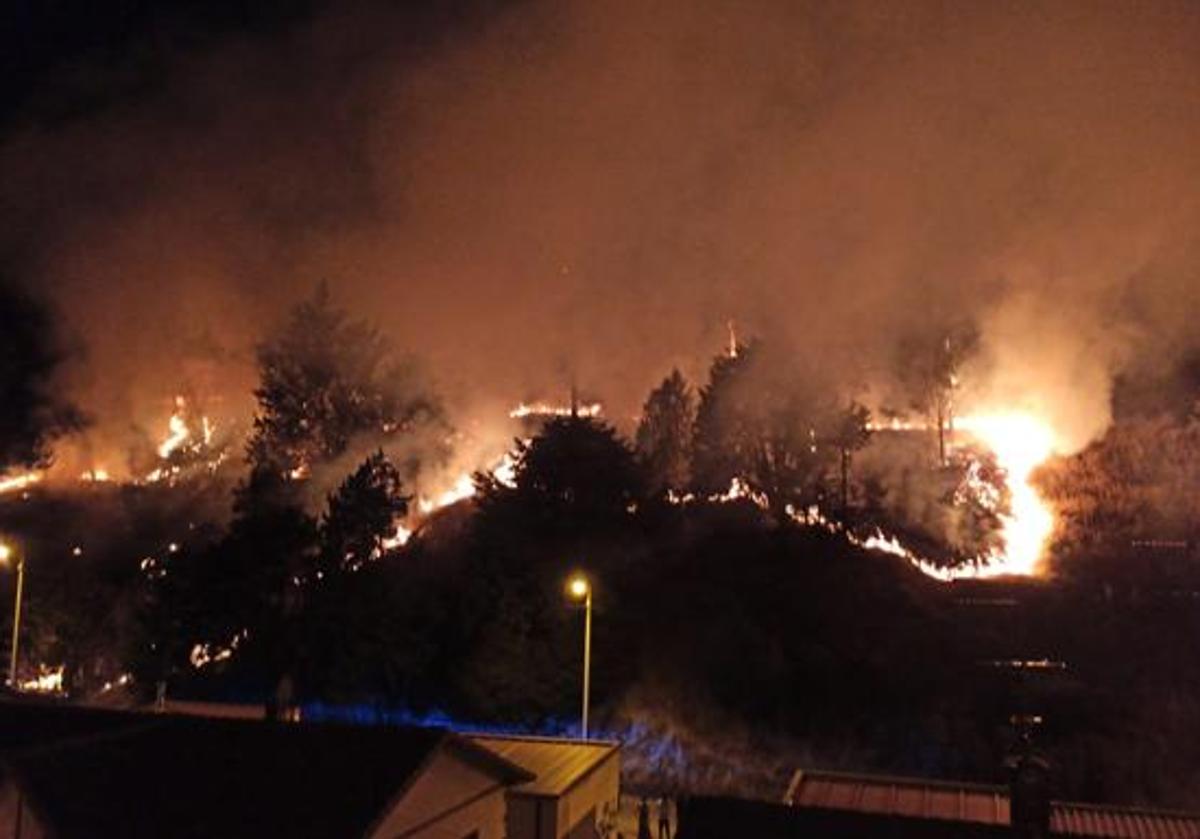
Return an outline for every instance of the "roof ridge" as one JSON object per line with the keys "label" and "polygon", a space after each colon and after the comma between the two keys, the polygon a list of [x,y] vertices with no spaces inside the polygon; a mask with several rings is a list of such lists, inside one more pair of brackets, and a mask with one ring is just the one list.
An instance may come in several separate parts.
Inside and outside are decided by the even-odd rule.
{"label": "roof ridge", "polygon": [[[910,786],[950,790],[960,790],[998,794],[1007,799],[1011,798],[1009,786],[913,776],[886,775],[837,770],[810,769],[801,767],[794,771],[787,795],[788,799],[798,794],[801,786],[810,781],[841,781],[896,786]],[[1071,808],[1087,810],[1092,812],[1119,813],[1175,818],[1183,820],[1200,821],[1200,811],[1191,811],[1142,805],[1129,805],[1117,803],[1083,802],[1056,798],[1050,801],[1051,808]]]}
{"label": "roof ridge", "polygon": [[604,748],[617,748],[621,746],[621,741],[614,739],[582,739],[541,735],[517,734],[499,734],[484,732],[459,732],[460,736],[472,738],[503,740],[509,741],[543,743],[554,743],[577,746],[592,746]]}

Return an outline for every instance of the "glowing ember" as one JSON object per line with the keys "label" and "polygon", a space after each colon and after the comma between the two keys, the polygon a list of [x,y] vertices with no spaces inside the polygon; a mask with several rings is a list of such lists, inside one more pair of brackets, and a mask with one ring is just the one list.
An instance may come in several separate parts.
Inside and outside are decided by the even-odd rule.
{"label": "glowing ember", "polygon": [[39,665],[37,669],[37,674],[31,678],[18,681],[17,688],[23,692],[49,694],[55,694],[63,692],[63,682],[64,666],[50,667]]}
{"label": "glowing ember", "polygon": [[168,424],[169,432],[168,437],[158,446],[158,454],[160,458],[166,459],[177,449],[190,438],[190,432],[184,414],[186,403],[182,396],[176,396],[175,401],[176,410],[170,418]]}
{"label": "glowing ember", "polygon": [[[465,472],[458,476],[449,488],[432,498],[421,497],[418,502],[419,513],[426,515],[474,496],[476,492],[473,473]],[[488,471],[495,480],[507,487],[514,487],[516,483],[516,455],[512,452],[506,452]]]}
{"label": "glowing ember", "polygon": [[392,550],[403,546],[412,538],[413,531],[401,525],[397,525],[393,535],[382,540],[382,548],[385,550]]}
{"label": "glowing ember", "polygon": [[0,479],[0,494],[22,490],[41,481],[43,476],[38,472],[28,472],[1,478]]}
{"label": "glowing ember", "polygon": [[93,468],[83,473],[79,478],[85,482],[109,482],[111,479],[110,473],[104,468]]}
{"label": "glowing ember", "polygon": [[602,411],[602,406],[600,402],[581,403],[574,406],[568,405],[560,405],[539,402],[530,404],[521,403],[509,413],[510,418],[518,419],[530,417],[563,417],[575,415],[581,417],[598,417]]}
{"label": "glowing ember", "polygon": [[743,499],[751,501],[762,509],[769,509],[769,500],[764,493],[754,491],[741,477],[734,477],[731,481],[729,489],[723,494],[712,496],[707,500],[721,503]]}
{"label": "glowing ember", "polygon": [[105,682],[98,692],[102,694],[107,693],[119,687],[122,687],[132,682],[133,678],[131,673],[124,673],[114,681]]}
{"label": "glowing ember", "polygon": [[[168,435],[157,448],[157,454],[165,463],[148,473],[142,480],[148,484],[164,480],[172,482],[187,472],[196,471],[201,465],[211,472],[216,470],[226,458],[228,452],[212,450],[215,426],[206,416],[200,416],[198,424],[184,396],[176,396],[174,401],[175,409],[168,422]],[[188,464],[180,462],[178,455],[187,455]],[[191,463],[199,459],[204,463]]]}
{"label": "glowing ember", "polygon": [[229,644],[223,648],[208,644],[195,644],[189,654],[189,661],[195,669],[201,669],[213,663],[230,659],[241,643],[249,637],[249,629],[243,629],[242,631],[234,635]]}
{"label": "glowing ember", "polygon": [[443,492],[433,499],[421,498],[418,503],[419,508],[421,512],[427,514],[473,496],[475,491],[472,475],[468,473],[461,474],[451,488]]}
{"label": "glowing ember", "polygon": [[1054,432],[1045,424],[1026,412],[1007,413],[971,416],[960,419],[956,424],[990,449],[1005,472],[1011,496],[1011,512],[1003,517],[1003,536],[1005,544],[1002,555],[990,558],[976,576],[994,576],[1004,574],[1032,575],[1036,572],[1045,544],[1052,532],[1054,523],[1053,513],[1030,483],[1032,472],[1053,453],[1055,443]]}
{"label": "glowing ember", "polygon": [[491,474],[497,481],[507,487],[512,488],[516,486],[516,459],[512,452],[507,452],[501,459],[498,465],[493,468]]}

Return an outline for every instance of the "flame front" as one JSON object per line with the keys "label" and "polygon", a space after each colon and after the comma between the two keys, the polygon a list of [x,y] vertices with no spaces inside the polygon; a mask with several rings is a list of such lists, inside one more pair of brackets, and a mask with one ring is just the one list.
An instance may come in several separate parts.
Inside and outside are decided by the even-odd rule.
{"label": "flame front", "polygon": [[27,472],[0,477],[0,494],[23,490],[41,481],[43,476],[41,472]]}
{"label": "flame front", "polygon": [[544,402],[530,403],[523,402],[509,412],[509,417],[513,419],[523,419],[529,417],[566,417],[574,415],[579,417],[592,418],[599,417],[604,409],[600,402],[581,403],[573,405],[562,405]]}
{"label": "flame front", "polygon": [[1054,518],[1052,511],[1031,484],[1031,476],[1035,469],[1050,457],[1055,448],[1055,434],[1049,426],[1032,415],[1024,412],[1004,412],[963,417],[956,424],[991,450],[1007,475],[1007,482],[1011,495],[1010,513],[1003,517],[1003,535],[1005,546],[1001,555],[992,558],[981,571],[981,576],[994,576],[1007,574],[1030,575],[1036,573],[1045,545],[1053,530]]}
{"label": "flame front", "polygon": [[190,438],[190,432],[184,414],[186,405],[183,396],[176,396],[175,401],[176,410],[169,419],[169,434],[158,447],[159,458],[166,459],[185,442]]}

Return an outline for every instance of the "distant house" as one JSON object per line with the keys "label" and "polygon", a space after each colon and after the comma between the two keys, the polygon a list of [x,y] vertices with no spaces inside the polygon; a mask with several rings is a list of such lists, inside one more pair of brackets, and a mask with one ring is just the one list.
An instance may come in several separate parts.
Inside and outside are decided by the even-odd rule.
{"label": "distant house", "polygon": [[[897,839],[959,839],[1014,836],[1021,833],[1012,827],[1012,801],[1008,787],[869,775],[801,770],[795,773],[783,803],[747,801],[724,798],[699,798],[688,801],[680,820],[679,839],[709,839],[748,836],[769,839],[812,836],[833,839],[870,836]],[[1039,835],[1055,837],[1105,837],[1109,839],[1200,837],[1200,814],[1058,801],[1049,801],[1048,831]]]}
{"label": "distant house", "polygon": [[73,839],[231,837],[276,837],[326,839],[341,837],[496,839],[515,836],[506,828],[508,790],[534,780],[534,775],[466,738],[435,729],[278,723],[7,704],[0,705],[0,837]]}
{"label": "distant house", "polygon": [[549,738],[470,735],[469,739],[529,773],[532,778],[508,789],[508,839],[595,839],[602,835],[596,826],[615,816],[618,805],[620,765],[618,743],[603,741],[584,741]]}

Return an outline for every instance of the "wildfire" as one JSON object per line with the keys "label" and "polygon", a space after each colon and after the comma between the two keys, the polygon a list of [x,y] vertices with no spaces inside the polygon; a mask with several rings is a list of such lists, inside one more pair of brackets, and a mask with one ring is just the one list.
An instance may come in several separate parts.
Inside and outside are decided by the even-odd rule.
{"label": "wildfire", "polygon": [[[147,484],[165,481],[172,482],[186,472],[203,466],[211,472],[217,470],[226,459],[228,451],[213,449],[215,426],[206,416],[200,416],[198,426],[193,413],[189,421],[191,410],[184,396],[176,396],[174,400],[175,409],[168,421],[168,433],[157,448],[157,455],[164,462],[140,479]],[[181,454],[187,455],[190,466],[179,462],[176,457]]]}
{"label": "wildfire", "polygon": [[1005,544],[1002,554],[987,559],[973,576],[1028,575],[1035,574],[1045,545],[1053,529],[1054,521],[1053,513],[1030,483],[1032,474],[1055,450],[1055,434],[1049,426],[1030,414],[1020,411],[964,417],[958,421],[958,426],[989,448],[1006,474],[1011,497],[1011,512],[1003,517],[1003,536]]}
{"label": "wildfire", "polygon": [[[474,496],[476,491],[473,474],[469,472],[462,472],[449,488],[431,498],[423,496],[418,500],[418,508],[421,514],[426,515]],[[488,472],[493,478],[505,486],[515,486],[516,457],[512,452],[507,452],[492,464]]]}
{"label": "wildfire", "polygon": [[244,629],[234,635],[227,646],[222,647],[205,643],[195,644],[189,654],[189,660],[194,669],[200,670],[211,664],[230,659],[243,641],[249,637],[249,629]]}
{"label": "wildfire", "polygon": [[63,693],[63,676],[65,668],[63,665],[52,667],[44,665],[39,665],[34,676],[18,681],[17,685],[18,691],[30,693],[55,694]]}
{"label": "wildfire", "polygon": [[459,476],[451,487],[432,499],[421,498],[418,503],[419,508],[422,513],[428,514],[436,510],[473,496],[475,492],[474,482],[471,473],[464,473]]}
{"label": "wildfire", "polygon": [[382,540],[382,547],[385,551],[395,549],[403,546],[410,540],[413,534],[413,530],[398,524],[393,535]]}
{"label": "wildfire", "polygon": [[519,419],[530,417],[559,417],[574,416],[594,418],[600,415],[602,411],[602,404],[598,402],[584,403],[573,405],[561,405],[543,402],[531,403],[522,402],[509,413],[510,418]]}
{"label": "wildfire", "polygon": [[[979,557],[963,566],[945,567],[921,556],[902,544],[898,538],[878,530],[866,536],[847,531],[846,535],[852,543],[869,550],[876,550],[903,558],[926,575],[942,581],[971,578],[980,579],[1011,575],[1035,575],[1054,522],[1053,513],[1030,483],[1031,474],[1055,451],[1055,434],[1048,425],[1026,412],[1014,411],[963,417],[956,421],[957,428],[988,449],[1004,472],[1011,499],[1009,512],[1001,516],[1004,549]],[[767,496],[751,489],[743,479],[735,477],[726,492],[707,496],[704,500],[715,504],[747,499],[765,510],[769,506]],[[817,507],[797,511],[790,506],[785,511],[795,522],[808,526],[821,526],[831,530],[842,530],[826,518]],[[910,431],[926,430],[926,425],[893,418],[881,424],[874,424],[871,430]],[[666,500],[674,504],[689,504],[698,500],[694,495],[669,492]],[[973,467],[967,476],[967,481],[978,481],[977,468]],[[990,487],[980,487],[980,495],[986,499]],[[999,497],[992,497],[989,502],[998,506]]]}
{"label": "wildfire", "polygon": [[190,431],[184,414],[186,407],[186,402],[183,396],[175,396],[175,411],[171,416],[168,423],[169,434],[158,447],[158,454],[160,458],[165,459],[169,458],[171,454],[188,440],[190,436]]}
{"label": "wildfire", "polygon": [[43,477],[42,473],[38,472],[25,472],[0,478],[0,494],[23,490],[41,481]]}

